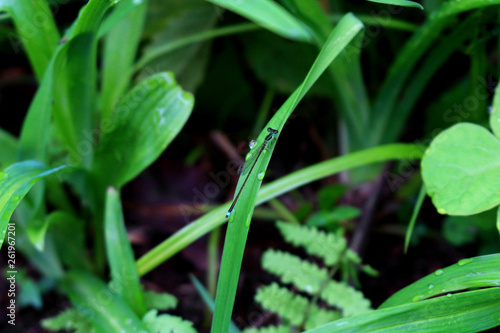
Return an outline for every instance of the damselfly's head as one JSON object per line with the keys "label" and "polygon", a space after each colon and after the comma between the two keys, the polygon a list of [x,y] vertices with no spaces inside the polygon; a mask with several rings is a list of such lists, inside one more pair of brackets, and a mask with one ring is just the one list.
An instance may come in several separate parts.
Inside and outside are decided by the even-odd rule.
{"label": "damselfly's head", "polygon": [[278,130],[274,129],[269,127],[267,130],[269,133],[274,134],[274,135],[278,133]]}

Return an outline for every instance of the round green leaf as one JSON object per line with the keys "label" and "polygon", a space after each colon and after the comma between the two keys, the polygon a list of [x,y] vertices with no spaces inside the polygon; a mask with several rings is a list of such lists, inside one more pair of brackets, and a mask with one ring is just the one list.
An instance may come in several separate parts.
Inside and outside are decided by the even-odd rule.
{"label": "round green leaf", "polygon": [[468,123],[460,123],[440,133],[431,143],[422,160],[422,174],[425,185],[439,213],[453,215],[472,215],[494,207],[500,203],[500,141],[487,130],[480,126]]}

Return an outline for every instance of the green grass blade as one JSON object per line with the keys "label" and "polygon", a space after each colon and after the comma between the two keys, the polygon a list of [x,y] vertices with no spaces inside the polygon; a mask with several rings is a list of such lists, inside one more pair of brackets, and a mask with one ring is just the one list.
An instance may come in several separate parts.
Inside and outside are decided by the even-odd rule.
{"label": "green grass blade", "polygon": [[375,101],[373,108],[373,116],[369,142],[373,145],[390,142],[396,139],[402,128],[396,128],[389,130],[392,126],[393,116],[399,111],[395,106],[398,98],[402,92],[415,65],[435,40],[441,36],[440,33],[449,23],[453,16],[469,10],[500,4],[500,0],[475,0],[467,1],[454,0],[444,2],[438,11],[432,14],[427,22],[419,29],[415,33],[405,45],[394,62]]}
{"label": "green grass blade", "polygon": [[64,290],[77,310],[88,318],[92,323],[96,332],[103,333],[119,333],[123,332],[132,333],[138,333],[149,332],[137,316],[123,301],[123,300],[110,290],[105,283],[89,273],[77,271],[72,271],[66,274],[62,283]]}
{"label": "green grass blade", "polygon": [[111,119],[114,107],[129,85],[131,79],[130,75],[137,52],[143,28],[147,6],[146,2],[136,5],[134,0],[127,0],[120,2],[114,10],[119,10],[123,7],[128,7],[133,6],[134,9],[114,26],[107,34],[104,41],[102,78],[102,85],[101,102],[102,110],[101,119]]}
{"label": "green grass blade", "polygon": [[[93,168],[95,175],[99,177],[101,184],[105,186],[109,185],[119,188],[138,174],[159,156],[181,130],[191,113],[194,103],[192,94],[183,91],[177,84],[171,73],[158,73],[146,79],[132,89],[121,101],[117,106],[112,123],[103,124],[102,128],[103,134],[102,140],[96,149]],[[120,169],[116,169],[116,165],[120,165]]]}
{"label": "green grass blade", "polygon": [[426,190],[425,185],[422,185],[422,186],[419,192],[418,196],[408,227],[405,238],[405,248],[404,250],[406,254],[410,242],[412,233],[417,220],[418,214],[419,213],[424,200],[426,196]]}
{"label": "green grass blade", "polygon": [[422,10],[424,9],[424,7],[418,3],[412,1],[404,0],[366,0],[369,1],[384,4],[391,5],[395,6],[408,7],[418,8]]}
{"label": "green grass blade", "polygon": [[[260,190],[255,203],[259,205],[301,186],[335,174],[341,171],[348,170],[367,165],[392,160],[413,160],[422,158],[425,147],[411,144],[391,144],[368,149],[328,160],[292,173],[284,177],[263,186]],[[226,222],[225,215],[231,203],[227,203],[213,210],[189,224],[151,250],[137,261],[138,270],[140,275],[144,275],[210,231]]]}
{"label": "green grass blade", "polygon": [[[202,298],[206,306],[213,312],[215,307],[215,302],[214,300],[208,291],[203,285],[194,275],[190,274],[189,277],[192,283]],[[239,333],[241,332],[234,323],[234,322],[231,321],[228,332],[231,333]]]}
{"label": "green grass blade", "polygon": [[[216,306],[212,326],[212,331],[219,332],[225,332],[229,327],[240,269],[247,236],[257,194],[270,158],[274,142],[272,142],[266,147],[266,152],[262,153],[253,170],[247,175],[248,180],[240,195],[239,199],[230,218],[222,258],[216,298]],[[303,82],[276,113],[266,126],[281,131],[285,123],[302,98],[335,58],[359,32],[363,27],[362,23],[351,14],[347,14],[338,24],[328,38],[317,58]],[[257,140],[257,147],[260,147],[268,133],[264,130]],[[246,177],[240,177],[236,190],[238,194]]]}
{"label": "green grass blade", "polygon": [[498,287],[498,282],[500,278],[500,254],[494,254],[459,260],[457,264],[438,270],[434,273],[423,278],[399,291],[384,302],[379,308],[386,308],[426,299],[450,292],[455,292],[463,290],[490,287]]}
{"label": "green grass blade", "polygon": [[3,243],[10,218],[15,209],[34,184],[40,179],[53,173],[65,167],[63,166],[51,169],[47,168],[45,164],[34,161],[26,161],[13,164],[0,173],[0,249]]}
{"label": "green grass blade", "polygon": [[314,39],[313,35],[309,28],[278,4],[272,1],[268,0],[240,1],[224,0],[206,0],[210,2],[234,12],[277,34],[290,39],[302,41],[312,42]]}
{"label": "green grass blade", "polygon": [[114,188],[108,188],[106,197],[105,218],[105,236],[107,256],[110,265],[111,279],[111,287],[114,292],[121,297],[128,306],[141,318],[146,312],[143,294],[135,264],[133,252],[130,242],[126,232],[119,193]]}
{"label": "green grass blade", "polygon": [[343,319],[338,320],[305,332],[310,333],[328,333],[332,332],[339,333],[364,332],[369,333],[378,332],[382,333],[395,332],[417,332],[421,333],[440,332],[450,332],[461,333],[482,331],[499,325],[498,316],[500,309],[500,288],[488,288],[490,289],[479,290],[448,295],[423,301],[377,310]]}
{"label": "green grass blade", "polygon": [[23,48],[26,52],[38,80],[41,80],[60,39],[56,24],[53,18],[51,10],[46,0],[33,1],[31,0],[0,0],[0,10],[6,10],[11,16],[15,25],[17,34],[8,35],[15,52],[19,53]]}

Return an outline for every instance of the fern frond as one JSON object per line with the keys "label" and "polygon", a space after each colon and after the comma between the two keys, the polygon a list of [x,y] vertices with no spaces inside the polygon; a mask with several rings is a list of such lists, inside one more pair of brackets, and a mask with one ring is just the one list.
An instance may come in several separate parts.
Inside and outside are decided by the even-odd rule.
{"label": "fern frond", "polygon": [[330,266],[335,265],[338,261],[342,253],[346,248],[346,241],[344,237],[332,233],[328,233],[318,230],[317,228],[304,226],[294,225],[282,222],[277,222],[277,225],[286,241],[296,246],[302,246],[309,254],[317,256],[323,259],[325,263]]}
{"label": "fern frond", "polygon": [[274,283],[258,290],[255,299],[261,304],[263,308],[277,314],[286,321],[296,326],[301,325],[306,317],[305,328],[312,328],[331,321],[341,318],[341,314],[337,311],[333,311],[320,308],[314,304],[311,306],[308,299],[302,296],[294,294],[286,288],[279,287],[278,283]]}
{"label": "fern frond", "polygon": [[166,314],[162,314],[158,315],[156,310],[150,310],[143,318],[143,322],[149,330],[150,332],[161,333],[183,332],[184,333],[197,333],[193,326],[192,322],[188,321],[176,316]]}
{"label": "fern frond", "polygon": [[305,325],[306,330],[314,328],[322,325],[336,320],[342,318],[341,312],[329,310],[317,307],[318,306],[312,306],[308,315]]}
{"label": "fern frond", "polygon": [[256,293],[255,298],[262,306],[266,310],[276,313],[284,319],[294,325],[300,325],[304,320],[305,313],[307,309],[309,302],[306,298],[292,293],[286,288],[280,288],[277,283],[272,283],[272,284],[261,288]]}
{"label": "fern frond", "polygon": [[292,284],[297,288],[302,291],[312,294],[318,293],[322,285],[328,277],[328,273],[326,269],[319,268],[316,264],[301,259],[297,256],[285,252],[273,250],[267,250],[264,254],[262,260],[262,267],[269,272],[279,276],[283,283],[288,283]]}
{"label": "fern frond", "polygon": [[161,293],[149,290],[144,290],[144,299],[147,310],[151,309],[166,310],[175,308],[177,305],[177,299],[173,295],[166,293]]}
{"label": "fern frond", "polygon": [[289,333],[293,332],[291,326],[285,325],[281,325],[279,326],[270,326],[258,328],[248,328],[243,330],[242,333]]}
{"label": "fern frond", "polygon": [[364,297],[361,292],[353,288],[344,282],[328,281],[325,287],[320,294],[320,298],[326,301],[329,305],[337,307],[341,309],[345,317],[363,313],[370,311],[371,309],[370,301]]}
{"label": "fern frond", "polygon": [[94,329],[90,320],[86,316],[82,314],[74,308],[70,308],[63,311],[57,315],[53,317],[42,320],[42,327],[48,330],[56,332],[62,330],[67,331],[71,331],[75,333],[95,333],[95,329]]}

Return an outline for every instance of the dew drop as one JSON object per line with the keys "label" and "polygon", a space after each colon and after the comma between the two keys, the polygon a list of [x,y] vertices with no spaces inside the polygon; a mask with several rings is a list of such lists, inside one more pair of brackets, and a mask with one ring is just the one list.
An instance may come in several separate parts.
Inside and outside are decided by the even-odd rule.
{"label": "dew drop", "polygon": [[265,172],[261,171],[263,172],[259,172],[258,174],[258,178],[259,180],[263,180],[264,176],[265,176]]}
{"label": "dew drop", "polygon": [[473,259],[471,258],[467,258],[469,259],[460,259],[462,260],[458,261],[458,265],[461,266],[465,265],[473,261]]}
{"label": "dew drop", "polygon": [[443,270],[439,269],[437,270],[436,270],[434,274],[438,276],[442,275],[444,272]]}
{"label": "dew drop", "polygon": [[419,295],[414,297],[413,297],[412,301],[415,302],[419,301],[424,299],[424,295]]}
{"label": "dew drop", "polygon": [[433,289],[434,287],[434,285],[433,284],[429,284],[428,289]]}
{"label": "dew drop", "polygon": [[452,295],[453,294],[449,293],[445,296],[447,297],[451,297]]}
{"label": "dew drop", "polygon": [[256,140],[251,140],[249,144],[249,148],[252,149],[256,146],[257,142]]}
{"label": "dew drop", "polygon": [[443,208],[439,208],[437,209],[438,213],[439,213],[443,215],[446,215],[447,213],[447,211]]}
{"label": "dew drop", "polygon": [[246,155],[245,160],[246,161],[248,161],[252,156],[253,155],[252,152],[250,152]]}
{"label": "dew drop", "polygon": [[488,113],[491,115],[492,114],[494,110],[493,106],[489,105],[491,106],[488,106]]}

